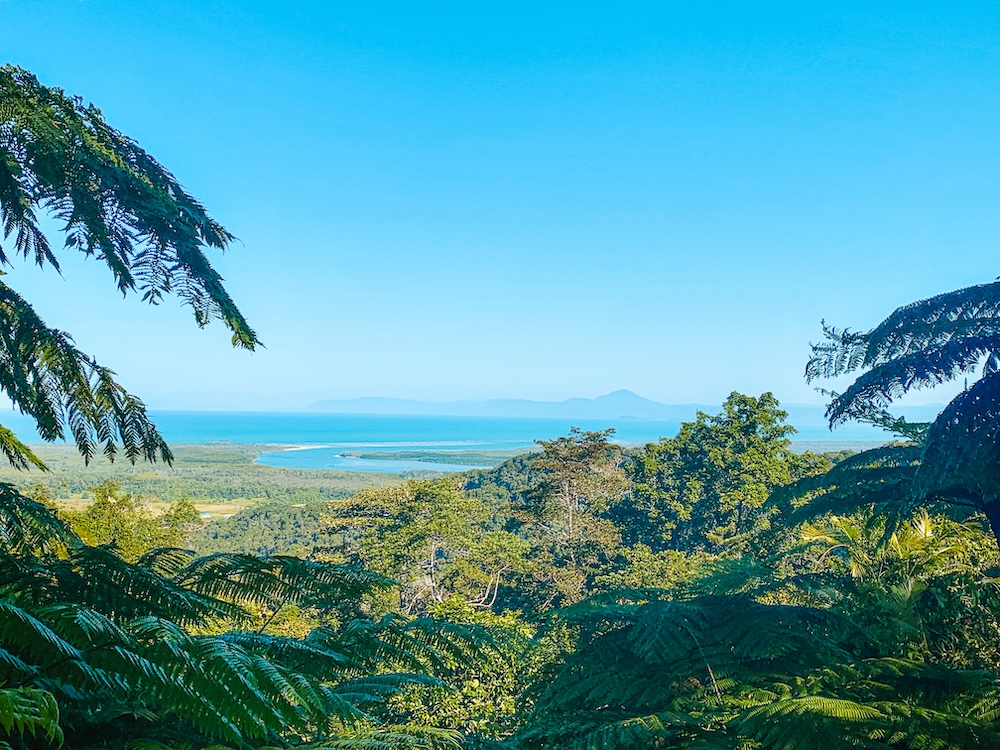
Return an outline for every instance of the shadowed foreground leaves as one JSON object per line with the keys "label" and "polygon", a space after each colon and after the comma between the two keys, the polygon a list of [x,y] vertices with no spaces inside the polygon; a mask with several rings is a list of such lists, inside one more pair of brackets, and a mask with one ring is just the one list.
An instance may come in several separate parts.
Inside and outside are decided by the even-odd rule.
{"label": "shadowed foreground leaves", "polygon": [[372,621],[357,611],[353,619],[321,625],[299,639],[246,629],[254,619],[248,606],[277,611],[288,604],[321,608],[358,601],[364,593],[392,584],[387,579],[353,568],[292,558],[221,554],[197,559],[183,550],[153,550],[131,565],[108,547],[86,547],[49,509],[4,486],[0,516],[0,731],[0,747],[57,747],[64,736],[68,747],[122,747],[132,741],[154,738],[170,747],[201,747],[222,742],[234,747],[267,746],[442,748],[456,745],[454,732],[394,722],[386,704],[392,696],[444,684],[434,674],[488,644],[489,638],[476,627],[391,615]]}

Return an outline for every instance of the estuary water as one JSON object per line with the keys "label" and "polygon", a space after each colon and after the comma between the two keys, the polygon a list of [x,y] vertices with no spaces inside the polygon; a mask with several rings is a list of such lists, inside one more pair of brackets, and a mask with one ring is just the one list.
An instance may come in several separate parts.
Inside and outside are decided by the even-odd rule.
{"label": "estuary water", "polygon": [[156,415],[157,422],[167,439],[176,442],[206,442],[206,438],[247,443],[277,443],[296,447],[261,454],[257,463],[286,468],[398,473],[416,471],[454,472],[471,470],[475,465],[355,457],[347,453],[373,454],[402,451],[429,451],[446,454],[457,451],[514,451],[533,448],[537,439],[551,439],[568,433],[572,425],[588,430],[616,429],[615,438],[628,443],[643,443],[656,440],[662,435],[677,434],[678,422],[659,422],[608,421],[408,415],[266,414],[227,414],[224,419],[213,418],[221,415],[172,414]]}
{"label": "estuary water", "polygon": [[[375,473],[425,472],[430,471],[446,473],[469,471],[473,469],[490,467],[465,464],[398,459],[362,458],[344,454],[345,450],[354,452],[362,449],[368,455],[386,450],[378,446],[361,448],[357,446],[340,447],[336,446],[324,446],[322,447],[299,448],[263,453],[257,458],[256,463],[278,467],[297,469],[315,469]],[[420,446],[421,450],[428,450],[427,446]],[[456,450],[453,447],[441,450]],[[412,446],[404,446],[404,450]]]}
{"label": "estuary water", "polygon": [[[420,471],[457,472],[477,468],[471,465],[405,460],[362,458],[344,454],[413,451],[453,452],[532,449],[536,440],[549,440],[567,434],[572,426],[594,431],[614,428],[614,440],[631,446],[677,435],[681,422],[631,419],[607,420],[581,420],[454,416],[291,413],[154,412],[153,416],[167,440],[177,443],[198,443],[218,441],[275,444],[283,447],[260,455],[257,463],[293,469],[315,469],[394,473]],[[843,447],[869,448],[852,441],[880,441],[885,433],[860,425],[851,425],[832,434],[826,427],[821,418],[801,413],[796,440],[810,441],[802,447],[814,450],[834,450]]]}

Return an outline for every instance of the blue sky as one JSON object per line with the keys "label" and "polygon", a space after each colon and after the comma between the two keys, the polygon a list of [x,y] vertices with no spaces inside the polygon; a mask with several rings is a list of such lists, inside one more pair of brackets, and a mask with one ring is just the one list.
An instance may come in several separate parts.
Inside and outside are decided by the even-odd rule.
{"label": "blue sky", "polygon": [[50,323],[68,330],[151,406],[160,409],[292,409],[320,399],[378,395],[433,400],[502,397],[561,399],[627,388],[662,402],[720,403],[730,391],[773,391],[786,403],[819,402],[800,375],[821,321],[868,328],[901,303],[996,277],[1000,228],[1000,7],[997,3],[808,3],[502,4],[368,3],[142,2],[0,0],[5,59],[99,105],[110,122],[145,145],[240,239],[216,265],[268,348],[252,355],[231,350],[221,325],[197,331],[187,311],[170,302],[153,309],[116,295],[107,272],[94,262],[65,262],[64,277],[18,265],[5,280],[32,300]]}

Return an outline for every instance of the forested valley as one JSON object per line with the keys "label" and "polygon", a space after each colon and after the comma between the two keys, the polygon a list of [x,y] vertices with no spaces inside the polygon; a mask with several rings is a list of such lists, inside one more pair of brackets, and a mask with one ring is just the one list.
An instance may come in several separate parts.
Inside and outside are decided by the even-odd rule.
{"label": "forested valley", "polygon": [[1000,739],[999,552],[983,518],[963,506],[932,504],[902,518],[885,512],[879,500],[898,506],[912,439],[862,453],[796,454],[790,450],[791,428],[774,397],[733,394],[720,412],[684,424],[677,436],[638,448],[622,448],[609,432],[574,431],[493,469],[367,488],[348,496],[302,504],[264,504],[205,526],[186,498],[157,510],[111,481],[94,487],[92,502],[66,509],[42,485],[22,495],[8,489],[3,506],[2,656],[6,743],[12,747],[453,747],[484,748],[747,747],[994,747]]}

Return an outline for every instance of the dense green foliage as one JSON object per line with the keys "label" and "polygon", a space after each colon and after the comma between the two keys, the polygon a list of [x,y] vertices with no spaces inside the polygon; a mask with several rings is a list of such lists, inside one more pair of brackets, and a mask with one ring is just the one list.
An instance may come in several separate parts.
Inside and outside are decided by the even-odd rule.
{"label": "dense green foliage", "polygon": [[646,544],[653,549],[702,549],[717,552],[748,536],[764,520],[762,509],[773,487],[786,484],[798,474],[820,472],[830,466],[822,460],[810,462],[808,458],[792,455],[788,436],[795,430],[782,422],[788,414],[780,410],[776,399],[767,392],[759,398],[733,393],[716,417],[699,412],[694,422],[683,424],[677,436],[650,445],[635,458],[632,474],[633,488],[629,501],[623,508],[623,525],[632,541]]}
{"label": "dense green foliage", "polygon": [[331,542],[323,524],[324,504],[319,502],[290,505],[282,503],[265,502],[243,510],[228,518],[211,522],[193,532],[188,538],[189,547],[200,552],[236,552],[265,555],[276,554],[292,554],[305,557],[313,554],[318,550],[329,546]]}
{"label": "dense green foliage", "polygon": [[[453,734],[409,722],[390,704],[393,696],[443,684],[437,676],[459,661],[473,664],[490,640],[482,630],[426,618],[417,620],[391,615],[367,620],[360,604],[364,596],[389,584],[386,579],[359,569],[293,558],[219,554],[198,558],[179,549],[156,548],[127,563],[111,546],[88,546],[48,508],[2,485],[0,501],[0,712],[1,743],[10,747],[27,744],[120,747],[145,738],[170,745],[201,747],[222,741],[236,747],[311,744],[320,747],[379,747],[384,741],[407,747],[451,746]],[[291,606],[312,610],[320,623],[299,639],[274,633],[268,629],[283,608]]]}
{"label": "dense green foliage", "polygon": [[[1,600],[66,644],[44,647],[25,629],[0,644],[27,671],[2,678],[7,744],[119,747],[153,739],[172,749],[224,746],[412,747],[459,743],[471,748],[808,748],[817,746],[923,749],[993,747],[1000,739],[1000,555],[981,518],[888,514],[913,469],[904,444],[855,455],[796,455],[789,450],[788,427],[774,397],[733,395],[718,415],[700,414],[673,438],[628,451],[609,441],[611,433],[576,431],[488,470],[432,480],[412,479],[315,504],[260,503],[225,521],[197,527],[188,502],[150,506],[111,483],[92,488],[85,507],[53,511],[25,499],[5,532],[4,585]],[[191,686],[185,698],[141,671],[156,667]],[[56,679],[38,670],[67,658],[72,648],[87,665],[57,672]],[[189,533],[206,556],[158,549]],[[227,545],[272,552],[279,543],[301,558],[234,554]],[[128,695],[86,676],[90,670],[128,688]],[[231,705],[218,690],[258,697]],[[173,654],[195,665],[171,672]],[[118,661],[105,661],[105,648],[118,649]],[[190,662],[196,652],[221,661]],[[364,697],[347,690],[361,681]],[[141,665],[127,675],[123,660]]]}
{"label": "dense green foliage", "polygon": [[398,608],[405,613],[424,612],[428,607],[458,595],[474,605],[489,607],[494,603],[506,574],[522,569],[528,545],[509,532],[488,529],[488,509],[481,501],[462,492],[452,479],[434,481],[410,480],[400,485],[383,489],[364,490],[351,499],[331,505],[327,523],[328,529],[338,537],[334,553],[337,558],[361,564],[399,581]]}
{"label": "dense green foliage", "polygon": [[871,643],[866,632],[833,610],[782,604],[763,604],[748,596],[729,595],[660,600],[622,599],[560,614],[581,629],[581,642],[543,694],[517,743],[524,748],[580,748],[663,747],[689,748],[940,747],[988,748],[1000,741],[1000,732],[993,724],[997,680],[987,672],[945,669],[919,660],[890,657]]}
{"label": "dense green foliage", "polygon": [[[452,620],[505,627],[493,659],[451,670],[452,689],[400,701],[409,716],[462,730],[467,746],[498,744],[508,747],[813,747],[819,738],[848,747],[988,747],[998,739],[993,726],[1000,674],[1000,592],[992,577],[999,558],[979,518],[964,522],[925,514],[887,527],[870,474],[873,456],[791,454],[783,414],[769,393],[755,398],[734,394],[718,415],[700,415],[674,438],[627,452],[610,442],[608,434],[577,431],[490,470],[442,480],[410,480],[394,487],[368,489],[325,506],[313,556],[363,566],[399,582],[393,590],[365,599],[370,611],[444,615]],[[849,515],[830,515],[830,493],[856,472],[864,474]],[[891,457],[906,448],[887,447],[877,454]]]}
{"label": "dense green foliage", "polygon": [[[62,516],[82,542],[91,546],[111,546],[127,561],[134,562],[153,548],[181,548],[190,534],[202,525],[199,513],[191,502],[186,499],[175,501],[161,514],[154,516],[139,498],[120,492],[120,487],[110,479],[93,489],[95,500],[81,511],[63,511]],[[53,505],[51,498],[46,498],[49,505]]]}

